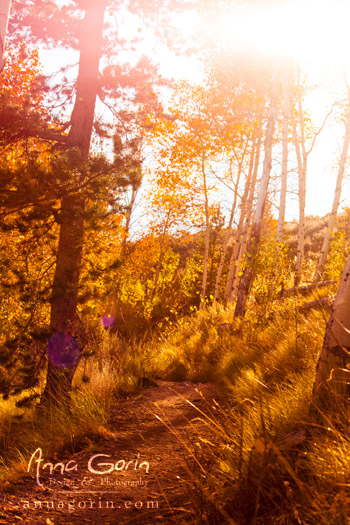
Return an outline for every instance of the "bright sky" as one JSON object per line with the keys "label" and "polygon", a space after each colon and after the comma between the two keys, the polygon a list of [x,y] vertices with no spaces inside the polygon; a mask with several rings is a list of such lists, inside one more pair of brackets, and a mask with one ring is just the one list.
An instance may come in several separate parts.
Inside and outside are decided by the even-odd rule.
{"label": "bright sky", "polygon": [[[214,14],[210,29],[213,38],[236,50],[245,49],[296,61],[306,73],[311,84],[320,84],[319,88],[313,89],[306,101],[316,127],[321,125],[330,107],[344,89],[343,71],[350,71],[350,33],[348,27],[350,16],[350,2],[341,0],[296,0],[277,3],[274,7],[266,8],[263,1],[253,10],[243,9]],[[337,168],[344,131],[344,126],[329,122],[325,127],[310,155],[307,177],[306,214],[323,215],[329,212],[331,208],[337,173]],[[287,221],[298,216],[297,199],[289,200],[287,206]],[[343,204],[350,201],[350,184],[345,181],[342,197]]]}
{"label": "bright sky", "polygon": [[[320,125],[329,107],[344,88],[341,73],[343,69],[350,69],[350,34],[348,27],[350,16],[350,2],[339,0],[299,0],[291,2],[278,2],[275,7],[265,8],[263,0],[255,10],[240,9],[212,14],[205,24],[205,31],[215,41],[236,50],[247,49],[270,55],[278,55],[282,58],[297,60],[308,75],[312,84],[322,84],[322,88],[314,89],[306,101],[316,126]],[[344,127],[333,122],[326,126],[309,158],[309,168],[307,176],[307,195],[306,210],[307,214],[323,215],[330,211],[332,202],[341,145],[344,133]],[[166,50],[165,46],[161,46],[144,27],[138,17],[127,15],[123,21],[118,21],[118,35],[125,36],[137,35],[143,38],[142,52],[151,56],[155,63],[159,63],[161,74],[177,79],[184,78],[193,82],[201,82],[201,66],[196,60],[178,56]],[[199,19],[186,15],[179,15],[174,22],[184,41],[189,42],[196,39]],[[57,62],[66,63],[67,58],[74,62],[78,57],[68,56],[66,51],[60,51],[43,57],[46,69],[53,69]],[[290,220],[298,215],[297,199],[289,200],[286,219]],[[342,200],[349,203],[350,191],[350,184],[346,183],[344,187]]]}

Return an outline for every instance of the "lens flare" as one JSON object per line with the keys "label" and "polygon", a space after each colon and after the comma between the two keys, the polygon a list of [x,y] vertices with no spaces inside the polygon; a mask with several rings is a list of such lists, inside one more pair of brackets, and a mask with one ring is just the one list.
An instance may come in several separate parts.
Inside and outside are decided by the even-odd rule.
{"label": "lens flare", "polygon": [[101,320],[102,324],[105,328],[109,328],[113,326],[115,322],[115,317],[111,314],[106,314],[102,316]]}
{"label": "lens flare", "polygon": [[47,346],[48,355],[51,362],[56,366],[62,368],[72,368],[77,365],[80,359],[81,355],[81,351],[78,342],[71,336],[67,334],[63,333],[55,333],[50,339]]}

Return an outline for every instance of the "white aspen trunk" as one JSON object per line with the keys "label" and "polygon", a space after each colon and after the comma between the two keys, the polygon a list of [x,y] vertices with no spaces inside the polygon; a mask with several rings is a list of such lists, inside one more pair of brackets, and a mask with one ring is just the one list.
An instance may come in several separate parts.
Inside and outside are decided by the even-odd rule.
{"label": "white aspen trunk", "polygon": [[[233,247],[229,263],[229,269],[226,282],[225,291],[225,301],[230,303],[232,285],[235,273],[236,267],[237,259],[239,255],[240,239],[242,235],[242,231],[243,223],[240,217],[240,221],[235,234]],[[244,217],[242,209],[241,211],[241,217]]]}
{"label": "white aspen trunk", "polygon": [[[303,116],[299,114],[299,121],[301,128],[301,140],[298,139],[295,118],[292,109],[292,118],[293,140],[297,159],[298,171],[299,195],[299,221],[298,228],[297,251],[294,282],[295,286],[297,286],[300,280],[303,260],[304,248],[305,226],[305,181],[306,167],[305,163],[307,160],[307,155],[304,157],[301,153],[301,147],[303,147],[304,131],[303,120]],[[299,104],[298,106],[299,112],[301,104]]]}
{"label": "white aspen trunk", "polygon": [[294,283],[296,287],[299,284],[301,276],[302,266],[304,258],[305,221],[305,209],[306,187],[306,180],[307,160],[308,154],[305,148],[305,140],[304,121],[302,107],[300,85],[300,79],[298,75],[298,105],[300,134],[300,142],[298,138],[295,119],[293,109],[291,110],[292,118],[293,138],[297,160],[298,170],[299,194],[299,221],[298,228],[297,253]]}
{"label": "white aspen trunk", "polygon": [[234,214],[236,206],[236,202],[234,202],[232,206],[228,225],[223,244],[222,246],[220,259],[217,272],[215,285],[214,298],[214,302],[218,300],[220,291],[220,286],[222,273],[224,265],[227,252],[229,239],[232,234],[232,226]]}
{"label": "white aspen trunk", "polygon": [[202,287],[200,297],[200,304],[199,308],[203,309],[205,305],[205,298],[207,283],[208,267],[209,253],[210,231],[209,207],[207,186],[206,179],[204,154],[202,156],[202,161],[201,165],[203,182],[204,199],[205,205],[205,236],[204,259],[203,276],[202,283]]}
{"label": "white aspen trunk", "polygon": [[237,297],[239,284],[241,266],[247,249],[247,244],[253,211],[253,204],[254,196],[260,158],[262,136],[261,135],[261,129],[259,129],[254,166],[253,176],[250,185],[249,195],[246,210],[246,218],[239,244],[237,258],[234,268],[234,272],[231,289],[232,289],[228,300],[232,302]]}
{"label": "white aspen trunk", "polygon": [[298,104],[300,135],[300,141],[298,140],[294,115],[293,110],[293,103],[291,106],[291,115],[293,131],[293,138],[297,159],[298,167],[299,189],[299,221],[298,230],[297,257],[295,271],[294,285],[298,286],[301,278],[302,268],[304,257],[305,223],[306,180],[308,157],[315,145],[316,139],[321,132],[325,125],[327,120],[333,109],[333,105],[332,107],[326,116],[323,123],[313,138],[312,144],[308,151],[306,151],[305,136],[305,128],[302,104],[300,80],[300,72],[298,72]]}
{"label": "white aspen trunk", "polygon": [[285,216],[288,168],[288,147],[289,125],[289,100],[290,96],[289,91],[289,72],[287,67],[285,67],[283,77],[283,119],[282,142],[282,162],[281,185],[280,198],[279,213],[277,229],[277,241],[281,243]]}
{"label": "white aspen trunk", "polygon": [[304,254],[305,232],[305,210],[306,188],[306,166],[304,165],[302,170],[299,175],[299,218],[298,233],[297,256],[295,274],[295,286],[299,285],[301,278],[302,268],[304,260]]}
{"label": "white aspen trunk", "polygon": [[314,398],[319,408],[326,408],[331,409],[331,405],[332,401],[344,401],[348,403],[349,394],[350,372],[348,368],[350,361],[350,256],[349,254],[341,279],[338,291],[335,299],[330,317],[327,326],[323,346],[316,370],[316,376],[314,386]]}
{"label": "white aspen trunk", "polygon": [[341,194],[342,183],[344,175],[350,140],[350,99],[349,102],[349,106],[346,121],[346,128],[342,151],[341,156],[336,185],[332,208],[322,246],[319,259],[314,278],[315,283],[321,278],[323,269],[325,265],[330,245],[331,237],[333,236],[334,228],[340,200]]}
{"label": "white aspen trunk", "polygon": [[239,285],[239,280],[242,263],[246,252],[247,246],[248,237],[250,225],[250,216],[246,222],[244,226],[238,251],[237,259],[235,267],[234,278],[233,277],[231,296],[230,294],[229,301],[232,303],[237,296]]}
{"label": "white aspen trunk", "polygon": [[132,187],[132,192],[130,202],[127,213],[126,219],[125,230],[123,236],[122,244],[121,249],[121,258],[123,258],[125,254],[126,246],[130,228],[131,218],[135,203],[137,192],[138,190],[134,187]]}
{"label": "white aspen trunk", "polygon": [[214,296],[214,302],[219,298],[221,278],[227,252],[229,239],[232,234],[232,226],[234,214],[236,210],[238,191],[239,184],[242,171],[243,158],[239,166],[239,170],[234,190],[234,201],[231,209],[229,221],[223,244],[221,251],[221,254],[216,277]]}
{"label": "white aspen trunk", "polygon": [[[247,255],[253,260],[256,255],[260,239],[261,233],[263,216],[268,192],[268,188],[272,164],[272,146],[277,110],[279,91],[279,75],[280,67],[276,65],[274,71],[272,82],[270,100],[270,105],[264,144],[264,156],[263,171],[260,185],[258,198],[254,216],[251,234],[247,249]],[[248,296],[254,277],[252,263],[245,268],[240,281],[235,312],[235,317],[244,315]]]}
{"label": "white aspen trunk", "polygon": [[225,301],[229,303],[232,299],[232,288],[234,279],[237,272],[237,266],[239,259],[241,241],[244,229],[244,222],[246,219],[249,206],[249,199],[251,195],[253,199],[254,190],[251,194],[252,185],[255,185],[257,174],[257,154],[259,154],[259,138],[254,140],[252,147],[248,176],[246,182],[241,204],[241,210],[239,222],[235,236],[231,255],[229,263],[229,266],[225,289]]}
{"label": "white aspen trunk", "polygon": [[11,5],[11,0],[0,0],[0,73],[4,66],[4,54],[6,43],[6,36],[7,30],[10,11]]}

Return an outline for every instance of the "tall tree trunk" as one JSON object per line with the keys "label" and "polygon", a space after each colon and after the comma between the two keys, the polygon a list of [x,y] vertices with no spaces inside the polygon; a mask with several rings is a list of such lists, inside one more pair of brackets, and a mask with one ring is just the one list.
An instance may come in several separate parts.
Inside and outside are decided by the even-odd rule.
{"label": "tall tree trunk", "polygon": [[299,192],[299,219],[298,228],[297,251],[297,255],[294,281],[296,287],[299,283],[301,278],[302,267],[304,259],[305,223],[305,211],[306,189],[306,184],[307,162],[309,152],[306,152],[305,139],[304,118],[303,114],[301,96],[300,76],[298,72],[298,105],[300,134],[300,141],[298,140],[295,119],[292,111],[292,120],[293,134],[298,166]]}
{"label": "tall tree trunk", "polygon": [[229,264],[229,269],[226,282],[225,293],[225,302],[232,302],[236,296],[234,292],[236,280],[238,282],[238,276],[242,259],[244,253],[242,250],[243,244],[247,237],[250,225],[253,206],[253,202],[260,158],[261,142],[261,126],[259,125],[257,132],[258,135],[253,148],[250,166],[250,171],[242,200],[241,211],[237,232]]}
{"label": "tall tree trunk", "polygon": [[207,283],[208,266],[209,254],[210,230],[209,204],[208,200],[208,196],[207,183],[205,169],[205,161],[204,154],[203,152],[201,166],[203,182],[204,199],[205,209],[205,237],[204,258],[204,262],[202,283],[202,287],[200,297],[200,309],[203,309],[205,305],[205,298]]}
{"label": "tall tree trunk", "polygon": [[6,42],[6,36],[9,16],[10,12],[11,4],[11,0],[0,0],[0,73],[4,66],[4,54]]}
{"label": "tall tree trunk", "polygon": [[314,278],[316,282],[321,278],[323,269],[325,265],[329,249],[331,238],[333,234],[334,228],[340,200],[343,177],[344,175],[350,140],[350,98],[346,121],[346,130],[343,145],[335,190],[332,208],[322,246],[319,259]]}
{"label": "tall tree trunk", "polygon": [[[63,197],[61,204],[60,225],[60,232],[56,266],[51,297],[51,314],[50,327],[52,333],[67,333],[71,335],[82,335],[76,313],[77,306],[82,252],[84,240],[84,219],[85,205],[84,198],[78,193]],[[103,23],[106,0],[88,2],[86,9],[80,39],[80,55],[75,104],[72,112],[69,136],[69,145],[76,148],[80,151],[82,163],[88,159],[98,86],[99,61],[101,52]],[[74,372],[74,368],[66,369],[57,367],[49,360],[48,372],[44,398],[56,399],[64,397],[69,389]]]}
{"label": "tall tree trunk", "polygon": [[277,229],[277,241],[282,242],[282,235],[285,217],[285,216],[287,185],[288,167],[288,149],[289,127],[289,100],[290,96],[289,91],[289,73],[288,66],[285,66],[283,73],[283,119],[282,142],[282,162],[281,185],[280,198],[279,213]]}
{"label": "tall tree trunk", "polygon": [[227,252],[229,239],[232,234],[232,226],[233,222],[234,214],[236,210],[238,191],[239,184],[242,171],[242,167],[243,159],[239,164],[239,168],[235,186],[234,191],[234,199],[231,210],[227,229],[221,251],[220,259],[217,272],[215,285],[214,298],[214,302],[219,298],[221,278]]}
{"label": "tall tree trunk", "polygon": [[316,376],[314,386],[314,399],[317,405],[320,409],[333,410],[336,403],[343,402],[348,403],[349,393],[350,371],[348,367],[350,360],[350,255],[349,254],[341,279],[339,287],[328,323],[326,329],[323,346],[316,370]]}
{"label": "tall tree trunk", "polygon": [[236,298],[238,294],[239,280],[242,263],[246,252],[249,233],[253,211],[253,202],[256,188],[256,184],[260,157],[262,137],[262,130],[260,125],[258,135],[253,176],[251,181],[248,200],[246,210],[246,217],[239,245],[238,253],[234,271],[231,294],[229,300],[232,301]]}
{"label": "tall tree trunk", "polygon": [[225,300],[226,302],[230,301],[231,292],[233,279],[235,271],[235,266],[237,259],[238,252],[240,239],[242,234],[243,223],[246,216],[247,201],[248,197],[251,179],[253,171],[255,154],[256,142],[254,141],[252,145],[252,149],[251,153],[248,173],[245,184],[244,191],[241,202],[240,207],[240,216],[236,231],[234,237],[234,241],[228,268],[228,272],[226,280],[225,291]]}
{"label": "tall tree trunk", "polygon": [[239,316],[242,317],[244,316],[248,295],[254,278],[253,265],[254,257],[256,256],[260,240],[264,211],[266,203],[272,163],[272,151],[273,137],[277,111],[279,92],[279,75],[280,67],[276,64],[273,75],[272,83],[271,87],[270,104],[264,144],[264,158],[263,171],[260,185],[258,198],[249,241],[247,248],[247,256],[250,260],[250,264],[245,269],[241,278],[239,286],[236,306],[235,311],[235,317]]}
{"label": "tall tree trunk", "polygon": [[121,259],[124,257],[126,249],[127,241],[129,235],[131,219],[135,203],[137,192],[139,190],[137,190],[134,185],[132,188],[132,192],[130,201],[127,212],[125,228],[122,241],[121,250],[121,256],[120,254]]}

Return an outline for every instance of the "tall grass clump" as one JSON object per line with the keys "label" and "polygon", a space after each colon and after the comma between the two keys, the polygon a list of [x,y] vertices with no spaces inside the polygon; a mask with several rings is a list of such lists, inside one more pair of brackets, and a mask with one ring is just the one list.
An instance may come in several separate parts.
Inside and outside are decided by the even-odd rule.
{"label": "tall grass clump", "polygon": [[350,426],[340,428],[330,423],[328,427],[314,419],[310,410],[317,358],[322,345],[327,315],[321,311],[311,311],[304,315],[292,310],[273,317],[273,321],[259,326],[253,339],[243,323],[234,331],[219,333],[214,345],[221,348],[215,365],[216,375],[225,387],[225,405],[213,407],[209,416],[200,416],[211,430],[212,439],[197,440],[194,456],[200,467],[196,472],[193,480],[203,500],[201,523],[273,524],[349,523],[348,503],[350,499],[349,464]]}
{"label": "tall grass clump", "polygon": [[[72,390],[68,399],[60,400],[40,406],[36,404],[20,409],[15,406],[20,398],[10,398],[0,404],[1,429],[0,434],[0,477],[7,480],[13,472],[23,470],[26,462],[33,452],[39,447],[48,458],[54,453],[63,455],[91,447],[103,437],[110,434],[109,421],[112,404],[117,402],[119,396],[136,390],[138,377],[144,373],[143,361],[145,357],[139,352],[137,343],[128,345],[115,335],[105,334],[97,341],[91,341],[81,360],[74,377]],[[29,396],[24,391],[22,397]]]}
{"label": "tall grass clump", "polygon": [[155,335],[147,344],[148,351],[153,356],[151,369],[154,376],[175,381],[182,381],[187,380],[197,382],[217,381],[217,365],[227,351],[222,344],[223,331],[221,326],[230,323],[233,317],[233,309],[225,309],[220,306],[212,306],[205,310],[198,311],[194,314],[180,319],[175,323],[169,326],[165,332],[159,335]]}

